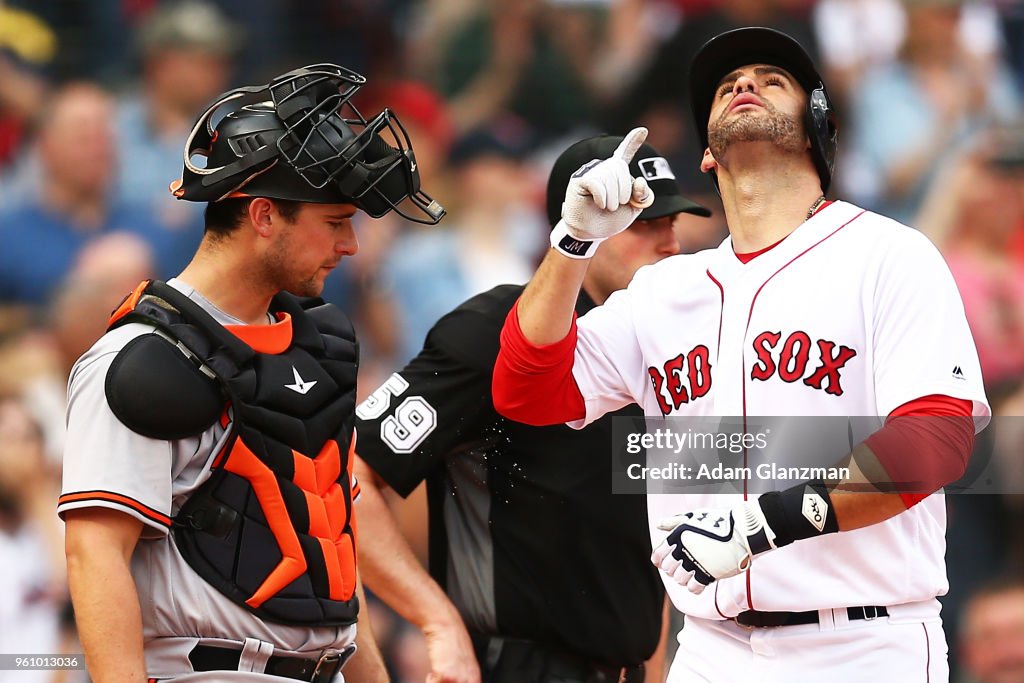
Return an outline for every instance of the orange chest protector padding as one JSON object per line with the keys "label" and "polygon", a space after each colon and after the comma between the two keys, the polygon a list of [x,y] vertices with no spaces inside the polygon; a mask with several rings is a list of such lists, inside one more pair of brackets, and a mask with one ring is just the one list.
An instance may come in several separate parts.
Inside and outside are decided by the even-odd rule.
{"label": "orange chest protector padding", "polygon": [[[159,333],[144,343],[126,345],[107,377],[107,395],[118,416],[129,428],[155,438],[183,438],[186,426],[195,437],[218,419],[230,433],[223,450],[212,455],[210,478],[192,494],[175,516],[172,532],[177,547],[193,569],[219,591],[263,619],[283,623],[309,625],[346,625],[355,622],[359,608],[355,592],[355,529],[351,472],[358,349],[351,323],[340,310],[319,300],[302,300],[284,293],[274,298],[271,309],[279,323],[266,329],[227,330],[180,292],[159,281],[142,284],[112,317],[111,328],[133,321],[155,325]],[[175,411],[176,427],[159,427],[160,412]],[[143,391],[136,401],[131,391]]]}

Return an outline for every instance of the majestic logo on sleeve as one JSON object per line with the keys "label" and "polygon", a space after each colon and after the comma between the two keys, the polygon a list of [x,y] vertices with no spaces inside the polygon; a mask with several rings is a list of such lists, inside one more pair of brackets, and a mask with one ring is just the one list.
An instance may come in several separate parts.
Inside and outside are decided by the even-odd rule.
{"label": "majestic logo on sleeve", "polygon": [[710,353],[708,347],[699,344],[687,353],[679,355],[665,362],[662,367],[649,367],[648,371],[662,414],[666,415],[683,405],[701,398],[710,392],[712,384]]}
{"label": "majestic logo on sleeve", "polygon": [[841,383],[841,369],[858,354],[854,349],[828,340],[820,339],[814,342],[820,357],[817,364],[810,363],[812,344],[810,336],[802,331],[793,332],[783,343],[781,332],[764,331],[754,339],[753,346],[757,359],[750,376],[752,380],[766,381],[777,374],[783,381],[791,383],[802,379],[803,384],[836,396],[841,396],[844,392]]}

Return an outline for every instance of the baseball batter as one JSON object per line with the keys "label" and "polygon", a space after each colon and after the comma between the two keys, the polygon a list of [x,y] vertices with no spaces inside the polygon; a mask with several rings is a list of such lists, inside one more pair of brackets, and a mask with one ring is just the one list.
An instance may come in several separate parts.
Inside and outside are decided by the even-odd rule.
{"label": "baseball batter", "polygon": [[[340,66],[320,64],[287,72],[264,86],[243,87],[224,94],[199,117],[185,146],[183,178],[171,186],[179,199],[207,202],[204,237],[190,265],[171,282],[143,282],[112,315],[108,332],[76,363],[70,375],[63,485],[58,511],[66,521],[68,575],[79,633],[91,678],[97,683],[158,681],[342,681],[342,665],[358,680],[386,681],[387,675],[359,609],[361,590],[356,569],[354,510],[359,488],[352,476],[358,347],[351,324],[342,312],[318,298],[328,273],[359,248],[351,220],[358,209],[379,217],[408,199],[423,211],[408,217],[434,224],[444,212],[420,191],[413,154],[404,135],[388,140],[379,134],[398,122],[386,111],[368,121],[346,103],[366,79]],[[193,164],[196,156],[208,157],[204,168]]]}
{"label": "baseball batter", "polygon": [[[945,592],[943,496],[930,495],[962,475],[977,431],[990,419],[978,359],[955,284],[939,253],[919,232],[850,204],[826,199],[838,139],[825,86],[805,51],[788,36],[766,28],[747,28],[720,34],[701,49],[691,68],[691,100],[698,131],[707,146],[701,165],[721,192],[731,236],[716,249],[673,257],[639,271],[628,288],[575,323],[571,305],[590,256],[604,238],[621,230],[650,198],[650,188],[625,170],[646,129],[634,129],[611,158],[582,167],[569,187],[552,249],[506,321],[493,387],[496,408],[508,417],[536,424],[563,420],[578,427],[633,401],[653,416],[879,416],[880,427],[840,461],[854,472],[849,481],[811,479],[764,493],[650,495],[647,500],[654,561],[660,567],[674,605],[687,615],[669,681],[813,680],[943,681],[949,677],[937,597]],[[873,493],[851,493],[849,485],[883,482],[917,482],[913,489],[872,487]]]}
{"label": "baseball batter", "polygon": [[[631,683],[664,679],[659,645],[665,596],[658,573],[647,561],[647,539],[636,532],[647,520],[643,497],[612,495],[611,471],[592,467],[593,458],[611,439],[614,419],[641,418],[639,407],[630,404],[578,431],[559,425],[542,428],[518,424],[496,415],[489,398],[502,323],[524,287],[506,284],[475,296],[439,320],[427,336],[423,350],[356,409],[360,438],[355,470],[361,480],[366,514],[361,526],[360,565],[370,590],[425,631],[437,683],[502,683]],[[588,269],[576,309],[582,315],[628,284],[636,269],[680,252],[675,224],[682,213],[706,216],[711,212],[683,196],[668,161],[650,145],[642,145],[631,162],[632,172],[646,178],[659,195],[630,228],[611,238]],[[430,527],[430,575],[423,570],[396,529],[381,493],[389,487],[406,496],[422,481],[427,481]],[[623,139],[618,135],[583,139],[565,149],[552,166],[546,189],[547,214],[552,228],[560,221],[562,200],[574,170],[597,156],[608,156]],[[453,656],[459,649],[459,634],[447,612],[466,628],[475,677]],[[618,548],[616,562],[605,562],[609,545]],[[575,548],[572,555],[550,551],[566,544]],[[592,567],[585,577],[577,575],[580,564]]]}

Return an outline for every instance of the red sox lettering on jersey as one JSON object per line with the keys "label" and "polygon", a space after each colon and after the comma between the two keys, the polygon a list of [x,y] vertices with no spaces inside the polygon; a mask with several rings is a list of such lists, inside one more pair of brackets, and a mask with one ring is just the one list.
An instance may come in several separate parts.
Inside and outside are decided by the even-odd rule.
{"label": "red sox lettering on jersey", "polygon": [[814,343],[820,353],[819,365],[811,371],[810,362],[812,342],[809,334],[800,330],[791,333],[779,347],[782,333],[765,331],[758,335],[753,343],[758,362],[751,371],[750,379],[766,381],[776,375],[783,381],[792,383],[802,379],[805,385],[840,397],[843,393],[840,378],[840,371],[857,353],[854,349],[827,339],[819,339]]}
{"label": "red sox lettering on jersey", "polygon": [[661,367],[649,367],[648,372],[654,387],[654,392],[663,415],[668,415],[673,409],[677,409],[683,404],[698,400],[708,394],[712,385],[710,354],[708,347],[704,345],[698,345],[685,354],[681,353],[665,362]]}
{"label": "red sox lettering on jersey", "polygon": [[[768,381],[775,377],[790,384],[802,380],[804,385],[837,396],[842,396],[841,371],[851,359],[857,356],[857,351],[849,346],[826,339],[812,340],[808,333],[798,330],[788,335],[783,342],[782,332],[765,331],[754,337],[753,346],[757,361],[750,372],[750,380]],[[712,388],[713,378],[709,347],[701,343],[685,353],[681,353],[658,366],[649,367],[648,372],[661,413],[666,416],[681,406],[706,396]],[[817,349],[819,356],[812,364],[812,347]]]}

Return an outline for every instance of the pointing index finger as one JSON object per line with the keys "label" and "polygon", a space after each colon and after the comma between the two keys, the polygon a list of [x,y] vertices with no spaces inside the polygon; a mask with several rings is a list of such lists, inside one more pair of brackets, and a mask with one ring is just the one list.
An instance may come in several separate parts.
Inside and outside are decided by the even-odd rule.
{"label": "pointing index finger", "polygon": [[628,164],[646,139],[649,131],[644,127],[637,127],[630,131],[616,149],[613,156],[620,158]]}

